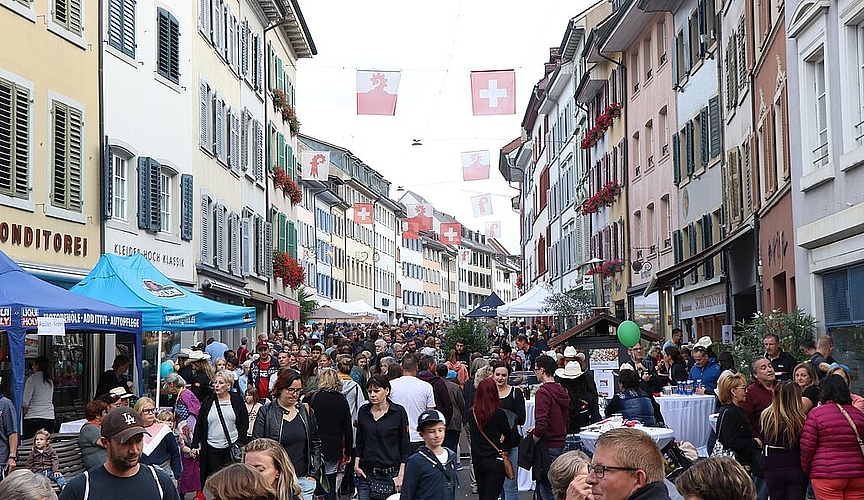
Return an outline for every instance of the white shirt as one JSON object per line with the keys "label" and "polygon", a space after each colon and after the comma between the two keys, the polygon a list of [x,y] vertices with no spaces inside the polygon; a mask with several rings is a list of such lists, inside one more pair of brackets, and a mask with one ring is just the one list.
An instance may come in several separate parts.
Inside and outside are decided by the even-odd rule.
{"label": "white shirt", "polygon": [[42,371],[34,373],[26,379],[24,386],[23,406],[27,407],[27,412],[24,419],[44,419],[53,420],[55,416],[53,402],[53,397],[54,387],[53,382],[45,383]]}
{"label": "white shirt", "polygon": [[407,413],[409,426],[410,441],[415,442],[421,442],[422,438],[417,431],[417,421],[421,413],[430,408],[434,408],[435,404],[433,390],[431,384],[412,376],[405,375],[391,381],[391,388],[390,399],[395,403],[404,407]]}

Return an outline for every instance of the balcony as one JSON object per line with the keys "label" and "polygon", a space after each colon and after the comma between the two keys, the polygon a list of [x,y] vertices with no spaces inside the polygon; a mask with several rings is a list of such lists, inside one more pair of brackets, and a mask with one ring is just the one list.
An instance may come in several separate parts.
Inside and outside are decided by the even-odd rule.
{"label": "balcony", "polygon": [[635,175],[636,177],[640,176],[641,172],[641,165],[637,165],[635,168]]}
{"label": "balcony", "polygon": [[661,65],[665,63],[667,60],[667,55],[664,51],[664,53],[660,55],[659,62]]}
{"label": "balcony", "polygon": [[668,143],[666,144],[664,144],[661,149],[662,156],[664,157],[668,156],[669,152],[669,147]]}
{"label": "balcony", "polygon": [[649,80],[653,77],[653,69],[648,69],[646,73],[646,81]]}
{"label": "balcony", "polygon": [[654,164],[654,156],[652,155],[651,154],[648,158],[648,169],[653,168]]}

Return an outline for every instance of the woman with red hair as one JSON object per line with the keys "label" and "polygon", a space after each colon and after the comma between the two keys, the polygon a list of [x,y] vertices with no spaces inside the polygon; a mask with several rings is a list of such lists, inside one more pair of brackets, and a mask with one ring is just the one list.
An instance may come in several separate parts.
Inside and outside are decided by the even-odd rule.
{"label": "woman with red hair", "polygon": [[512,435],[513,431],[511,422],[516,420],[508,417],[508,410],[502,409],[497,387],[493,379],[488,378],[481,381],[475,392],[472,410],[468,418],[470,431],[471,444],[472,464],[477,483],[479,500],[495,500],[500,496],[505,478],[504,464],[503,459],[498,450],[502,450],[507,437]]}

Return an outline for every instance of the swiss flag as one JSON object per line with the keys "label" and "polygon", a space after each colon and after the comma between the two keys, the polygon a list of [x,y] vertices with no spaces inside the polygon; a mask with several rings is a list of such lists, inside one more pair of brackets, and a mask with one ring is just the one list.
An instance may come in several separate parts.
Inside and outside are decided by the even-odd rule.
{"label": "swiss flag", "polygon": [[485,151],[474,151],[461,153],[463,181],[484,180],[489,179],[490,165],[490,154],[488,150]]}
{"label": "swiss flag", "polygon": [[473,115],[504,115],[515,114],[515,70],[501,70],[499,71],[475,71],[470,73]]}
{"label": "swiss flag", "polygon": [[424,204],[410,204],[406,205],[409,231],[431,231],[433,228],[433,220],[432,218],[433,208],[431,204],[426,203]]}
{"label": "swiss flag", "polygon": [[354,214],[353,219],[356,224],[372,224],[374,220],[374,204],[370,203],[354,203]]}
{"label": "swiss flag", "polygon": [[386,115],[391,116],[395,115],[396,104],[399,84],[401,75],[399,71],[362,71],[358,70],[356,74],[357,84],[357,115]]}
{"label": "swiss flag", "polygon": [[461,245],[461,239],[462,225],[459,223],[442,223],[440,225],[440,238],[442,243],[450,245]]}

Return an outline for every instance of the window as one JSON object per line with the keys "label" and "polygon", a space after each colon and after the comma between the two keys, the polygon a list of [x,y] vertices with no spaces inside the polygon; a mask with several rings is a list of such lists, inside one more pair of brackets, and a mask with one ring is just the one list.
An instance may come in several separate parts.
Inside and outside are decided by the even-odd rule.
{"label": "window", "polygon": [[671,244],[672,213],[670,203],[670,197],[668,193],[661,196],[662,210],[663,210],[661,224],[661,234],[664,240],[662,249],[670,248]]}
{"label": "window", "polygon": [[31,93],[29,89],[13,82],[0,78],[0,194],[17,198],[29,199],[30,137],[29,127],[30,97]]}
{"label": "window", "polygon": [[828,132],[828,116],[827,90],[826,86],[824,52],[820,51],[806,62],[807,67],[812,107],[810,111],[814,126],[811,134],[812,168],[818,168],[829,163]]}
{"label": "window", "polygon": [[661,65],[665,63],[667,59],[667,52],[668,42],[666,30],[666,22],[664,21],[659,23],[657,29],[657,40],[658,44],[657,48],[658,60],[658,65]]}
{"label": "window", "polygon": [[179,23],[174,16],[162,8],[157,8],[157,72],[162,76],[178,85],[180,73],[179,66]]}
{"label": "window", "polygon": [[667,106],[663,106],[659,112],[660,123],[661,143],[661,158],[668,156],[669,152],[669,123],[668,119]]}
{"label": "window", "polygon": [[81,181],[83,157],[82,153],[83,141],[83,112],[62,102],[54,100],[52,104],[52,152],[51,156],[52,166],[52,206],[80,213],[82,204],[82,196]]}
{"label": "window", "polygon": [[206,151],[212,154],[214,152],[213,109],[213,94],[212,89],[208,83],[201,79],[199,86],[199,146]]}
{"label": "window", "polygon": [[645,79],[646,81],[650,80],[653,76],[653,71],[652,46],[652,42],[650,38],[644,40],[643,45],[643,63],[645,74]]}
{"label": "window", "polygon": [[53,23],[62,27],[74,34],[79,36],[83,35],[83,24],[82,19],[83,9],[82,0],[51,0],[51,19]]}
{"label": "window", "polygon": [[160,196],[161,200],[160,213],[161,231],[164,232],[170,233],[174,230],[171,224],[172,202],[173,203],[172,195],[174,176],[169,170],[163,169],[161,173],[161,183]]}
{"label": "window", "polygon": [[855,121],[854,138],[857,144],[864,144],[864,22],[855,27],[856,41],[855,47],[856,51],[855,65],[857,80],[857,88],[859,103],[857,117]]}
{"label": "window", "polygon": [[654,143],[653,120],[649,120],[645,125],[645,135],[643,143],[645,148],[645,151],[644,155],[647,160],[646,169],[651,169],[654,165]]}
{"label": "window", "polygon": [[119,154],[116,150],[111,156],[113,177],[112,182],[112,191],[113,199],[111,217],[120,220],[126,220],[127,215],[128,177],[128,158]]}
{"label": "window", "polygon": [[108,41],[111,46],[119,50],[130,57],[135,58],[135,0],[109,0],[108,11]]}
{"label": "window", "polygon": [[639,68],[638,70],[639,63],[639,57],[638,53],[633,53],[635,54],[631,54],[630,61],[630,68],[631,82],[632,90],[634,94],[638,92],[640,88],[639,81]]}

